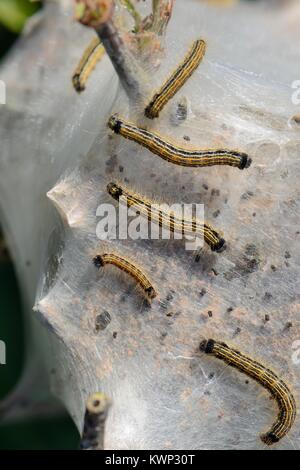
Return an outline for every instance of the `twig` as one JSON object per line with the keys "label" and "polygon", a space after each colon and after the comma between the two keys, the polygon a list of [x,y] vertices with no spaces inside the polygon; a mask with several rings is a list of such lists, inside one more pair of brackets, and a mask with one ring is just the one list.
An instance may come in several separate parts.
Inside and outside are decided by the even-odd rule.
{"label": "twig", "polygon": [[152,31],[153,31],[160,36],[164,34],[169,21],[170,20],[175,0],[152,0],[152,16],[153,14]]}
{"label": "twig", "polygon": [[128,96],[135,100],[141,96],[140,83],[138,79],[142,74],[140,69],[131,53],[126,47],[113,22],[114,0],[75,0],[75,15],[77,20],[83,24],[94,29],[102,42],[107,52],[123,86]]}
{"label": "twig", "polygon": [[80,444],[80,450],[104,450],[104,443],[105,425],[109,408],[111,403],[107,396],[102,393],[93,393],[88,399],[86,405],[86,409],[84,421],[84,426],[82,438]]}
{"label": "twig", "polygon": [[120,3],[124,5],[125,9],[126,8],[133,18],[135,22],[135,32],[139,32],[141,28],[142,20],[142,19],[139,13],[134,6],[131,0],[120,0]]}

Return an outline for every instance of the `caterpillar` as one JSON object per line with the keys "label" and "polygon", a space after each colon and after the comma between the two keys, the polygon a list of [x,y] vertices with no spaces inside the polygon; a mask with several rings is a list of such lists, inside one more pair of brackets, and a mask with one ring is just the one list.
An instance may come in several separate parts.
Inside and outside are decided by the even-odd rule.
{"label": "caterpillar", "polygon": [[83,434],[80,443],[80,450],[104,450],[104,437],[105,425],[109,408],[110,408],[111,402],[109,398],[103,393],[98,392],[90,395],[86,403],[86,408],[84,420],[84,425]]}
{"label": "caterpillar", "polygon": [[113,182],[110,182],[107,186],[108,193],[116,200],[126,202],[128,207],[134,206],[142,216],[144,215],[150,221],[154,221],[161,227],[165,227],[174,233],[175,232],[193,236],[197,235],[204,238],[205,242],[209,245],[212,251],[221,252],[226,248],[225,240],[219,235],[217,231],[208,224],[199,222],[195,217],[190,220],[183,219],[178,217],[171,211],[162,210],[160,206],[137,194],[132,193]]}
{"label": "caterpillar", "polygon": [[247,154],[237,150],[217,149],[192,149],[177,146],[156,134],[145,129],[136,126],[120,118],[116,115],[112,115],[108,122],[108,126],[117,134],[119,134],[125,138],[133,141],[148,149],[154,154],[171,163],[183,166],[192,167],[204,167],[216,165],[227,165],[243,169],[249,167],[251,163],[251,159]]}
{"label": "caterpillar", "polygon": [[108,264],[112,264],[122,271],[125,272],[135,279],[136,281],[141,287],[149,304],[157,295],[157,293],[150,281],[144,273],[135,265],[126,259],[122,257],[115,254],[109,253],[104,253],[106,254],[96,255],[93,260],[94,265],[99,269],[104,266]]}
{"label": "caterpillar", "polygon": [[206,44],[204,40],[196,40],[193,44],[190,50],[184,59],[163,85],[158,92],[156,92],[150,102],[145,109],[145,116],[150,119],[158,118],[160,112],[166,104],[186,82],[197,68],[205,55],[206,48]]}
{"label": "caterpillar", "polygon": [[258,382],[271,393],[278,403],[279,412],[276,420],[268,432],[261,435],[261,439],[265,444],[270,445],[278,441],[288,433],[294,422],[296,415],[296,404],[293,395],[285,383],[273,372],[257,362],[249,358],[238,351],[229,347],[224,343],[211,339],[200,342],[200,350],[208,354],[211,354],[244,373]]}
{"label": "caterpillar", "polygon": [[72,82],[75,90],[79,93],[85,90],[85,86],[87,81],[94,69],[97,64],[103,56],[105,52],[104,48],[98,37],[95,37],[90,43],[84,52],[82,57],[72,77]]}

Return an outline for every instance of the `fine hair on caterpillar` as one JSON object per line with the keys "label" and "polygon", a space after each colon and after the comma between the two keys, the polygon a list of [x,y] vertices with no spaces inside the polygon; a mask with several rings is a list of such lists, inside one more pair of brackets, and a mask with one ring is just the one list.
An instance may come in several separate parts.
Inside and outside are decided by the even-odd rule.
{"label": "fine hair on caterpillar", "polygon": [[104,48],[98,37],[94,37],[91,41],[88,46],[85,50],[73,74],[72,78],[72,82],[75,90],[79,93],[85,90],[87,80],[91,75],[97,64],[103,56],[105,52]]}
{"label": "fine hair on caterpillar", "polygon": [[151,304],[151,301],[157,296],[157,292],[149,279],[145,273],[134,263],[126,258],[114,253],[101,253],[103,254],[98,254],[93,258],[93,262],[96,267],[100,269],[107,265],[112,265],[131,276],[137,283],[140,287],[145,297],[149,304]]}
{"label": "fine hair on caterpillar", "polygon": [[[165,204],[157,204],[141,195],[133,192],[114,182],[110,182],[107,186],[107,192],[116,200],[123,203],[129,208],[134,208],[138,213],[142,217],[158,226],[166,229],[171,233],[179,234],[181,239],[183,237],[197,237],[204,240],[210,247],[212,251],[221,252],[226,248],[225,240],[221,236],[218,231],[208,224],[192,216],[186,217],[182,214],[177,213],[169,206]],[[177,204],[175,208],[179,209]]]}
{"label": "fine hair on caterpillar", "polygon": [[182,87],[197,68],[201,62],[205,54],[206,48],[206,44],[204,40],[195,40],[187,55],[161,87],[154,95],[145,109],[145,116],[151,119],[157,118],[164,107],[168,102],[178,91]]}
{"label": "fine hair on caterpillar", "polygon": [[287,434],[291,428],[296,418],[296,405],[294,397],[286,384],[274,372],[252,359],[246,356],[237,350],[231,348],[225,343],[210,339],[201,341],[199,349],[205,353],[212,355],[245,374],[254,379],[270,392],[277,402],[279,408],[279,412],[276,420],[271,427],[269,431],[261,435],[261,439],[265,444],[270,445],[277,442]]}
{"label": "fine hair on caterpillar", "polygon": [[115,114],[111,116],[108,122],[108,126],[113,130],[115,134],[119,134],[126,139],[133,141],[147,149],[154,154],[167,161],[174,164],[187,167],[206,167],[218,165],[225,165],[235,167],[241,169],[248,168],[251,163],[251,158],[245,153],[237,150],[219,149],[199,149],[186,147],[182,147],[170,141],[165,137],[141,127],[127,121]]}

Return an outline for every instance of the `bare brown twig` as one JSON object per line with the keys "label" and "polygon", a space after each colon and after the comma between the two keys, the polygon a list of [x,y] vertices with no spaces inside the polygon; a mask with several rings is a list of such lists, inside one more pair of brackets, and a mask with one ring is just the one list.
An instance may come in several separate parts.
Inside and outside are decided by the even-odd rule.
{"label": "bare brown twig", "polygon": [[153,20],[151,30],[160,36],[163,35],[170,20],[175,0],[152,0]]}
{"label": "bare brown twig", "polygon": [[84,426],[82,438],[80,444],[80,450],[104,450],[104,441],[105,425],[109,408],[111,403],[107,396],[102,393],[93,393],[88,399],[86,405],[86,409],[84,421]]}
{"label": "bare brown twig", "polygon": [[94,29],[101,40],[107,52],[123,86],[129,97],[136,100],[141,94],[141,81],[139,79],[141,72],[130,52],[119,34],[113,21],[114,4],[114,0],[75,0],[75,15],[77,20],[83,24]]}

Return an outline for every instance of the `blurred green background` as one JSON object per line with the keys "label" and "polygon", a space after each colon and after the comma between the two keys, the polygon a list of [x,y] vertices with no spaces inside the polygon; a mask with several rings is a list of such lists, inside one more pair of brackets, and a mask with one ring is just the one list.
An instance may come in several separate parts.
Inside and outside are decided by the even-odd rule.
{"label": "blurred green background", "polygon": [[[23,330],[21,304],[17,281],[12,264],[6,249],[0,226],[0,339],[6,343],[6,365],[0,365],[0,400],[4,398],[14,387],[20,376],[23,365]],[[79,437],[77,431],[71,419],[67,417],[60,418],[37,419],[10,425],[0,425],[0,449],[78,449]],[[27,0],[0,0],[0,62],[13,45],[22,29],[28,16],[32,15],[41,6],[39,2],[31,2]]]}

